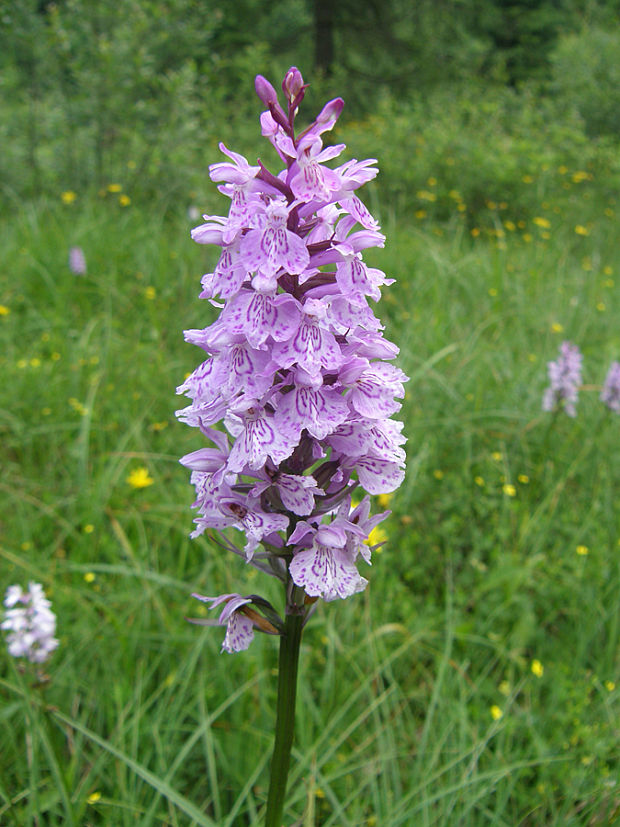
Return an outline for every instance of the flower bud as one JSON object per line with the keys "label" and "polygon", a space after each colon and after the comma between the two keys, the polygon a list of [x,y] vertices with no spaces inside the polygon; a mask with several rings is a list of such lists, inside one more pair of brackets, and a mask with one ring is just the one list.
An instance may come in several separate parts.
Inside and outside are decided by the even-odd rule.
{"label": "flower bud", "polygon": [[295,67],[291,67],[287,72],[282,83],[282,88],[284,93],[288,100],[292,103],[299,94],[303,91],[304,87],[303,78],[299,70]]}
{"label": "flower bud", "polygon": [[255,79],[255,89],[257,94],[260,99],[266,106],[275,105],[277,104],[277,94],[274,88],[266,78],[259,74]]}
{"label": "flower bud", "polygon": [[334,125],[341,113],[344,106],[344,102],[342,98],[337,98],[328,102],[323,108],[316,119],[316,123],[324,127],[325,130],[332,129]]}

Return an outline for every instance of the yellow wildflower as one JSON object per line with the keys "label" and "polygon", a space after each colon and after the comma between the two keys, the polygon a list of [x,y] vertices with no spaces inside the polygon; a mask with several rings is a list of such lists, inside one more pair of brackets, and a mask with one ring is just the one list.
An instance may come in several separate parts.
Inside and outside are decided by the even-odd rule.
{"label": "yellow wildflower", "polygon": [[525,474],[519,474],[517,479],[520,483],[524,484],[528,484],[530,480],[529,476]]}
{"label": "yellow wildflower", "polygon": [[490,714],[494,721],[501,719],[503,715],[501,708],[497,705],[492,705],[490,709]]}
{"label": "yellow wildflower", "polygon": [[10,308],[4,305],[0,305],[0,316],[8,316],[10,313]]}
{"label": "yellow wildflower", "polygon": [[95,791],[87,797],[87,800],[88,804],[94,804],[100,800],[101,798],[101,794],[99,791]]}
{"label": "yellow wildflower", "polygon": [[145,467],[139,467],[132,470],[126,480],[129,485],[136,489],[139,489],[147,487],[154,483],[154,479],[150,475],[148,469]]}
{"label": "yellow wildflower", "polygon": [[162,421],[160,422],[155,422],[150,425],[149,429],[154,432],[159,432],[163,430],[170,424],[166,421]]}
{"label": "yellow wildflower", "polygon": [[76,200],[77,196],[75,192],[69,190],[61,193],[61,199],[63,204],[70,205]]}
{"label": "yellow wildflower", "polygon": [[108,192],[113,193],[118,193],[122,191],[122,185],[117,183],[111,183],[113,184],[109,184],[107,188]]}
{"label": "yellow wildflower", "polygon": [[69,405],[78,413],[82,416],[86,416],[88,413],[88,409],[77,399],[72,397],[68,401]]}
{"label": "yellow wildflower", "polygon": [[[385,543],[388,539],[387,535],[383,529],[379,526],[375,526],[371,531],[367,539],[364,541],[366,545],[372,546],[379,543]],[[380,548],[376,550],[378,554],[383,550]]]}
{"label": "yellow wildflower", "polygon": [[580,183],[586,180],[591,180],[592,176],[588,173],[580,170],[573,173],[572,177],[573,183]]}
{"label": "yellow wildflower", "polygon": [[94,572],[90,571],[84,574],[84,581],[89,584],[93,582],[96,578],[96,576]]}
{"label": "yellow wildflower", "polygon": [[542,663],[538,659],[534,659],[531,663],[531,670],[534,675],[539,678],[543,676],[544,670]]}
{"label": "yellow wildflower", "polygon": [[126,194],[122,194],[119,198],[119,204],[124,207],[128,206],[131,202],[131,198],[127,195]]}
{"label": "yellow wildflower", "polygon": [[559,333],[563,332],[564,329],[562,324],[558,322],[553,322],[551,325],[551,331],[555,333]]}
{"label": "yellow wildflower", "polygon": [[581,556],[587,556],[589,553],[589,548],[585,545],[580,544],[576,548],[576,553]]}
{"label": "yellow wildflower", "polygon": [[543,217],[533,217],[533,223],[537,226],[544,229],[548,229],[552,226],[549,220]]}
{"label": "yellow wildflower", "polygon": [[586,236],[589,235],[589,229],[586,227],[582,225],[576,225],[574,229],[575,233],[582,236]]}
{"label": "yellow wildflower", "polygon": [[153,286],[149,286],[145,288],[144,293],[145,297],[149,300],[153,300],[154,299],[156,295],[156,291],[154,287]]}
{"label": "yellow wildflower", "polygon": [[504,484],[502,489],[504,493],[505,494],[510,497],[512,497],[516,496],[516,489],[514,485],[510,484],[506,483],[508,484]]}

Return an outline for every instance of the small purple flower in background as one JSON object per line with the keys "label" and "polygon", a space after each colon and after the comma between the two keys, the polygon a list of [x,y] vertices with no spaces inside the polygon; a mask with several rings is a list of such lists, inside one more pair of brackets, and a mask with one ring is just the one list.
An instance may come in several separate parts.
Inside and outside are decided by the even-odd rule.
{"label": "small purple flower in background", "polygon": [[4,602],[7,608],[0,628],[8,632],[7,639],[9,653],[14,657],[24,657],[34,663],[43,663],[56,648],[59,642],[54,636],[56,628],[56,616],[51,610],[51,602],[45,597],[42,586],[30,581],[28,591],[23,591],[19,585],[8,586]]}
{"label": "small purple flower in background", "polygon": [[82,248],[75,246],[70,248],[68,262],[70,271],[75,275],[85,275],[87,271],[86,259]]}
{"label": "small purple flower in background", "polygon": [[607,374],[603,388],[599,399],[612,411],[620,414],[620,363],[616,361],[611,364]]}
{"label": "small purple flower in background", "polygon": [[542,407],[544,411],[555,411],[562,408],[569,417],[576,417],[576,406],[579,388],[581,384],[582,355],[577,346],[565,340],[560,347],[560,354],[557,360],[548,362],[548,373],[550,384],[543,395]]}

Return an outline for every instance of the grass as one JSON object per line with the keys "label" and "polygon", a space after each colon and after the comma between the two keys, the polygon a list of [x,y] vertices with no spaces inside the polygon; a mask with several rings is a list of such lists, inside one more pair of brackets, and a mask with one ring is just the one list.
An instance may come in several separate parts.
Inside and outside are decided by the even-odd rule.
{"label": "grass", "polygon": [[[619,813],[617,725],[619,670],[618,420],[598,402],[598,390],[620,346],[617,323],[620,254],[607,201],[563,205],[549,232],[534,223],[517,233],[472,235],[457,215],[443,223],[383,215],[389,245],[370,259],[397,280],[377,308],[411,378],[404,407],[409,456],[407,481],[392,500],[387,545],[375,558],[366,593],[319,609],[302,643],[297,733],[285,824],[330,827],[606,825]],[[258,825],[264,805],[275,695],[276,645],[263,636],[243,656],[218,655],[222,631],[189,626],[183,617],[197,613],[190,592],[260,591],[277,603],[273,586],[201,538],[190,542],[192,491],[178,457],[200,446],[193,431],[174,422],[175,388],[199,360],[180,331],[209,324],[216,311],[195,297],[213,254],[190,243],[186,215],[166,213],[156,205],[123,207],[111,196],[80,197],[73,203],[18,203],[0,231],[7,266],[0,276],[3,394],[0,409],[2,443],[0,585],[42,581],[58,615],[60,646],[48,666],[49,680],[40,686],[1,652],[0,823],[10,825]],[[584,387],[575,420],[540,412],[547,366],[565,337],[584,351]],[[81,278],[67,271],[68,247],[83,246],[89,273]],[[144,466],[154,484],[134,490],[126,478]]]}

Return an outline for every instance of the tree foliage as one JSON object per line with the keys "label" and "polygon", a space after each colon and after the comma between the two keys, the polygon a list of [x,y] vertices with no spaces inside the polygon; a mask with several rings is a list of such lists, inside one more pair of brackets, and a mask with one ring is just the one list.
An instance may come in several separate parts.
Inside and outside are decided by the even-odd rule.
{"label": "tree foliage", "polygon": [[[347,106],[345,118],[362,119],[386,99],[408,105],[442,87],[484,82],[517,87],[533,82],[565,95],[562,73],[570,56],[569,38],[594,28],[618,31],[618,0],[585,4],[572,0],[342,0],[275,0],[267,5],[261,0],[117,0],[113,3],[90,3],[85,0],[0,0],[0,81],[4,90],[0,135],[6,150],[0,160],[1,178],[20,191],[41,191],[63,179],[74,188],[93,182],[99,187],[116,174],[163,183],[168,187],[184,186],[181,146],[215,143],[223,122],[241,149],[256,137],[245,125],[253,100],[248,82],[256,72],[279,76],[293,63],[313,79],[308,105],[346,90]],[[594,66],[593,46],[582,45],[591,67],[580,88],[605,74],[614,55],[613,35]],[[597,118],[584,105],[581,109],[592,133],[599,129]],[[605,114],[606,125],[614,118]]]}

